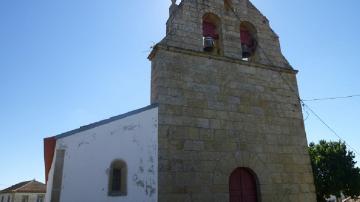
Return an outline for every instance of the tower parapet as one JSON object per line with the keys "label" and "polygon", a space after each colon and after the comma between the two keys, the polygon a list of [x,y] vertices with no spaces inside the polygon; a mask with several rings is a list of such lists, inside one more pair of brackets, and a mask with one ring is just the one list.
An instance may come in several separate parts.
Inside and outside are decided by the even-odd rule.
{"label": "tower parapet", "polygon": [[165,38],[157,46],[173,47],[200,52],[204,52],[204,20],[204,16],[211,14],[217,17],[220,21],[217,28],[219,32],[218,47],[217,55],[219,56],[242,60],[244,59],[242,52],[247,51],[242,44],[241,27],[242,23],[250,24],[254,29],[253,36],[256,40],[256,46],[253,54],[248,58],[244,58],[249,62],[278,67],[291,69],[291,66],[281,52],[280,44],[278,35],[271,29],[268,19],[248,0],[182,0],[177,6],[176,0],[172,0],[170,8],[170,16],[167,22],[167,30]]}

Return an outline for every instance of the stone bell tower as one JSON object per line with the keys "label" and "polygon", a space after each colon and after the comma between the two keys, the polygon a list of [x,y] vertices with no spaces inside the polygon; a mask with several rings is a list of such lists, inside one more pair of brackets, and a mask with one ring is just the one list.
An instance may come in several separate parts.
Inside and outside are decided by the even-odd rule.
{"label": "stone bell tower", "polygon": [[281,53],[279,38],[269,26],[269,21],[247,0],[184,0],[176,4],[176,0],[172,0],[165,38],[155,46],[149,57],[152,63],[152,75],[151,102],[159,104],[159,202],[166,202],[210,202],[264,202],[271,201],[278,202],[299,201],[314,202],[316,198],[311,166],[307,148],[307,143],[296,78],[297,71],[293,69]]}

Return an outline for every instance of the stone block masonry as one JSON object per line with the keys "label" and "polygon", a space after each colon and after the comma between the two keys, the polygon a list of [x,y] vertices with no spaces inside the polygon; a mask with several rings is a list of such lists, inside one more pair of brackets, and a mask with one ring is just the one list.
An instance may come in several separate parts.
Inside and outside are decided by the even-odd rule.
{"label": "stone block masonry", "polygon": [[268,19],[250,2],[247,0],[232,0],[233,6],[231,10],[224,8],[224,0],[184,0],[170,13],[170,17],[167,22],[167,33],[165,38],[159,43],[167,45],[195,51],[202,51],[202,17],[207,13],[213,13],[220,17],[221,21],[221,31],[220,35],[222,43],[222,56],[241,59],[241,44],[239,43],[240,39],[240,22],[250,22],[255,26],[257,30],[258,50],[252,60],[258,63],[275,66],[283,68],[291,68],[288,62],[281,52],[280,44],[278,35],[271,29]]}
{"label": "stone block masonry", "polygon": [[[206,57],[203,53],[196,54],[185,51],[181,52],[159,47],[152,63],[152,103],[159,103],[159,201],[229,201],[229,176],[236,167],[244,167],[251,168],[258,176],[262,201],[315,201],[313,181],[301,108],[297,95],[292,89],[297,89],[295,71],[291,70],[265,68],[261,66],[253,65],[240,61],[232,61]],[[287,80],[286,83],[281,77]]]}
{"label": "stone block masonry", "polygon": [[[258,201],[273,202],[316,202],[315,191],[307,143],[296,78],[296,73],[281,53],[279,38],[270,27],[267,19],[248,0],[227,1],[225,5],[223,0],[184,0],[178,5],[173,4],[170,10],[170,17],[167,23],[167,35],[154,49],[149,57],[152,63],[152,71],[151,102],[159,105],[159,176],[159,202],[226,202],[230,201],[229,179],[234,170],[241,168],[251,169],[257,177]],[[203,39],[202,26],[203,16],[210,13],[220,18],[219,37],[220,50],[215,54],[203,51]],[[252,24],[256,30],[257,48],[253,56],[245,62],[242,57],[242,46],[240,42],[240,25],[243,21]]]}

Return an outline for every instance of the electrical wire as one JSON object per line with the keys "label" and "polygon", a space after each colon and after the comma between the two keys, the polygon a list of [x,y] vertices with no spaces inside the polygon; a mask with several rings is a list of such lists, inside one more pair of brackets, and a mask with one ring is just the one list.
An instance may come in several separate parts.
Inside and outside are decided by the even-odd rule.
{"label": "electrical wire", "polygon": [[[322,124],[327,128],[338,138],[342,141],[353,151],[358,155],[360,156],[360,154],[356,149],[346,142],[344,138],[343,138],[328,124],[311,108],[306,104],[305,105],[305,100],[302,100],[291,85],[289,83],[283,76],[281,72],[279,72],[280,76],[282,79],[288,86],[292,92],[294,92],[297,97],[304,108],[307,108]],[[329,98],[331,99],[339,99],[344,97],[338,97],[336,98]],[[352,95],[351,97],[354,97],[358,95],[356,95]],[[349,97],[351,96],[346,96],[346,98],[351,98]],[[304,120],[305,121],[308,117]],[[358,96],[360,96],[359,94]],[[315,100],[314,98],[313,100]],[[319,100],[318,98],[317,100]]]}
{"label": "electrical wire", "polygon": [[[343,138],[328,124],[311,108],[306,104],[305,105],[305,100],[302,100],[291,85],[289,84],[288,80],[284,78],[281,72],[279,72],[280,76],[285,83],[290,89],[296,95],[303,107],[304,108],[306,108],[327,128],[338,138],[342,141],[353,151],[358,155],[360,156],[360,154],[356,149],[346,142],[344,138]],[[340,99],[340,97],[336,98],[331,98],[334,99]],[[358,96],[356,95],[352,95],[352,97]],[[345,97],[349,97],[351,96],[347,96]],[[305,121],[308,117],[304,120]]]}
{"label": "electrical wire", "polygon": [[360,95],[354,95],[339,97],[320,98],[308,100],[304,100],[299,97],[295,92],[296,92],[285,78],[283,77],[281,72],[279,72],[283,81],[286,83],[291,90],[291,91],[295,93],[295,94],[298,98],[302,104],[303,107],[309,109],[304,111],[307,113],[307,117],[303,120],[305,121],[309,118],[309,114],[308,110],[327,128],[338,138],[343,142],[353,151],[358,155],[360,155],[360,154],[356,149],[346,142],[344,138],[343,138],[328,124],[324,121],[324,119],[319,116],[313,109],[308,106],[310,105],[305,104],[305,101],[317,101],[328,100],[343,99],[356,97],[360,97]]}
{"label": "electrical wire", "polygon": [[[328,124],[312,109],[307,105],[306,106],[305,102],[316,101],[330,100],[339,99],[344,99],[356,97],[360,97],[360,95],[356,94],[357,95],[353,95],[341,97],[318,98],[317,99],[303,100],[301,99],[298,93],[294,88],[288,81],[288,80],[284,78],[281,71],[278,71],[279,74],[281,79],[282,79],[289,88],[295,95],[301,104],[302,104],[303,108],[307,108],[321,123],[325,126],[337,137],[342,141],[351,149],[358,155],[360,155],[359,152],[350,145]],[[236,13],[235,9],[232,8],[231,10],[238,19],[239,20],[241,20],[237,13]],[[304,121],[309,118],[309,114],[307,110],[305,110],[308,115]],[[267,57],[266,53],[265,56]]]}
{"label": "electrical wire", "polygon": [[303,107],[305,114],[306,112],[306,118],[305,116],[304,121],[305,123],[310,116],[310,113],[304,108]]}
{"label": "electrical wire", "polygon": [[339,140],[343,141],[348,147],[358,155],[360,155],[360,153],[353,147],[349,144],[328,124],[312,109],[306,104],[303,102],[302,101],[302,105],[308,109],[318,120],[332,132],[335,136],[339,138]]}
{"label": "electrical wire", "polygon": [[[284,78],[281,72],[279,72],[281,78],[290,89],[297,97],[302,105],[304,109],[306,108],[327,128],[341,141],[345,143],[348,147],[358,155],[360,156],[360,153],[353,147],[345,141],[345,139],[340,136],[330,125],[325,122],[323,118],[322,118],[311,108],[306,104],[305,103],[306,100],[302,100],[291,85],[289,84],[288,80]],[[350,98],[360,96],[360,95],[350,95],[352,96],[339,97],[327,98],[328,99],[326,100],[333,99],[339,99]],[[324,99],[313,99],[314,101],[326,99],[326,98],[322,98]],[[308,119],[309,116],[308,115],[304,121]],[[308,113],[307,111],[306,109],[306,113]]]}
{"label": "electrical wire", "polygon": [[[328,124],[311,108],[306,104],[305,103],[306,100],[302,100],[291,85],[289,84],[288,80],[284,78],[281,72],[279,72],[281,78],[290,89],[296,95],[303,107],[303,108],[307,108],[323,125],[327,128],[338,138],[342,141],[353,151],[358,155],[360,156],[360,154],[356,149],[346,142],[344,138],[343,138]],[[340,97],[328,98],[328,100],[331,99],[341,99],[355,97],[360,95],[350,95],[352,96]],[[322,100],[320,99],[312,99],[315,100]],[[308,117],[304,120],[305,121]]]}
{"label": "electrical wire", "polygon": [[360,94],[354,94],[356,95],[343,96],[335,97],[319,98],[311,99],[303,100],[301,100],[306,102],[319,101],[331,100],[342,99],[346,99],[351,98],[360,97]]}

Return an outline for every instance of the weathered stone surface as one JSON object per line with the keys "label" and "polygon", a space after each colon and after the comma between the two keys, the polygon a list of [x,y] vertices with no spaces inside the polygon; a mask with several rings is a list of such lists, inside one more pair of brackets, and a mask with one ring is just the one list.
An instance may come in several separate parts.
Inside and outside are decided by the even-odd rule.
{"label": "weathered stone surface", "polygon": [[233,9],[225,9],[223,0],[183,0],[175,9],[171,9],[172,11],[169,19],[167,23],[167,35],[161,43],[170,46],[182,48],[195,51],[202,51],[202,17],[207,13],[213,13],[220,17],[222,31],[220,34],[222,41],[222,48],[221,52],[224,56],[234,58],[241,59],[241,44],[239,43],[240,39],[240,22],[246,21],[251,23],[257,28],[257,36],[259,43],[259,50],[253,59],[251,60],[264,64],[286,68],[290,68],[287,61],[281,53],[280,45],[278,37],[269,26],[269,22],[248,0],[232,1]]}
{"label": "weathered stone surface", "polygon": [[[224,10],[223,0],[183,0],[180,5],[172,9],[172,14],[167,24],[167,36],[154,50],[150,56],[152,63],[152,90],[151,97],[152,103],[159,103],[159,201],[212,201],[216,202],[229,201],[229,176],[238,167],[247,167],[255,172],[258,179],[261,201],[316,201],[311,167],[307,147],[307,143],[297,86],[296,73],[282,56],[277,35],[270,28],[267,19],[250,3],[244,0],[232,1],[239,18],[229,11]],[[207,12],[215,13],[222,19],[222,28],[223,52],[219,55],[203,53],[201,26],[202,15]],[[241,61],[241,53],[239,25],[242,20],[250,21],[257,29],[259,48],[255,56],[249,61]]]}

